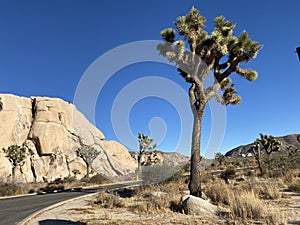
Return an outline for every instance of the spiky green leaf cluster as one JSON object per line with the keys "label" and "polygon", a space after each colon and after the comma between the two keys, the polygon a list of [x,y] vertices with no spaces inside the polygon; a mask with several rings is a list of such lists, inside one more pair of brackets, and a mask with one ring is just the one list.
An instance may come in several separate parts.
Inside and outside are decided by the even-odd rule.
{"label": "spiky green leaf cluster", "polygon": [[232,84],[230,87],[227,87],[224,89],[223,98],[226,105],[230,104],[235,105],[236,105],[240,104],[242,100],[240,96],[237,96],[236,93],[237,93],[235,88]]}
{"label": "spiky green leaf cluster", "polygon": [[[199,11],[193,7],[187,15],[185,16],[178,17],[175,24],[179,34],[184,37],[184,40],[188,42],[191,51],[196,53],[208,66],[213,65],[213,68],[216,79],[220,82],[231,74],[239,69],[239,63],[248,61],[255,58],[262,46],[257,42],[251,40],[248,33],[244,30],[240,36],[234,36],[233,33],[235,26],[231,21],[225,20],[224,16],[215,17],[215,29],[209,34],[203,30],[205,18],[199,14]],[[182,52],[173,50],[177,45],[169,45],[168,48],[159,48],[161,54],[167,57],[171,61],[175,61],[178,65],[178,60],[182,60],[182,56],[178,57],[173,54],[182,53]],[[175,43],[175,30],[171,28],[167,28],[161,32],[162,38],[166,41],[173,43]],[[252,81],[256,79],[258,75],[254,70],[245,70],[243,75],[247,80]],[[220,62],[222,58],[227,58],[226,63],[221,64]]]}
{"label": "spiky green leaf cluster", "polygon": [[[236,95],[237,92],[233,84],[230,83],[232,82],[233,81],[229,78],[225,78],[220,84],[221,91],[222,89],[223,91],[223,98],[225,105],[231,104],[233,105],[237,105],[241,103],[242,102],[242,98],[241,97]],[[231,84],[231,85],[229,87],[229,84]]]}
{"label": "spiky green leaf cluster", "polygon": [[[219,84],[220,89],[223,91],[223,96],[218,96],[212,93],[209,95],[208,91],[215,91],[215,88],[207,88],[204,93],[208,96],[222,97],[224,101],[218,101],[224,104],[241,104],[241,97],[235,95],[236,91],[234,87],[227,87],[231,82],[229,76],[233,73],[237,73],[249,81],[253,81],[258,78],[258,74],[255,70],[249,69],[241,69],[239,64],[243,62],[247,63],[250,59],[254,59],[257,55],[262,46],[257,42],[250,39],[249,34],[245,31],[238,36],[234,35],[235,24],[230,21],[226,20],[224,16],[215,17],[215,26],[213,31],[209,34],[203,30],[205,23],[205,18],[199,14],[199,11],[193,7],[188,14],[177,18],[175,24],[179,35],[183,36],[183,40],[175,40],[175,30],[168,28],[161,32],[162,38],[168,42],[161,44],[157,47],[161,55],[165,56],[170,62],[175,62],[178,67],[179,74],[188,82],[193,84],[198,83],[203,81],[209,72],[208,70],[198,65],[204,62],[209,70],[212,70],[216,80]],[[188,43],[191,52],[185,50],[185,43]],[[196,93],[196,96],[205,96],[200,93]],[[202,88],[197,88],[193,90],[199,91]]]}
{"label": "spiky green leaf cluster", "polygon": [[258,77],[258,73],[254,70],[248,69],[244,69],[238,68],[236,71],[236,73],[240,75],[250,81],[253,81],[257,79]]}
{"label": "spiky green leaf cluster", "polygon": [[205,19],[204,17],[200,16],[199,11],[193,7],[189,13],[185,16],[178,17],[176,21],[176,26],[179,33],[179,34],[183,36],[188,40],[192,38],[193,38],[194,34],[199,31],[204,27]]}
{"label": "spiky green leaf cluster", "polygon": [[94,147],[88,146],[81,146],[78,150],[77,152],[78,156],[82,158],[89,167],[92,163],[100,153],[100,152],[97,151]]}
{"label": "spiky green leaf cluster", "polygon": [[232,79],[230,78],[226,78],[222,80],[220,84],[220,86],[221,90],[225,90],[225,89],[232,81]]}
{"label": "spiky green leaf cluster", "polygon": [[165,41],[173,43],[175,39],[176,32],[175,30],[171,28],[168,28],[164,30],[160,33],[162,37],[164,40]]}
{"label": "spiky green leaf cluster", "polygon": [[248,33],[245,31],[243,31],[241,35],[237,37],[234,37],[234,42],[231,48],[229,57],[233,58],[236,57],[241,57],[243,60],[244,61],[248,62],[251,59],[257,58],[256,57],[259,51],[262,47],[258,42],[254,41],[251,40]]}
{"label": "spiky green leaf cluster", "polygon": [[154,140],[150,138],[146,135],[142,133],[138,133],[139,150],[140,155],[141,154],[147,151],[154,151],[156,149],[157,145],[158,144],[155,144],[151,145]]}
{"label": "spiky green leaf cluster", "polygon": [[279,151],[281,147],[282,143],[274,137],[271,135],[265,135],[261,133],[260,136],[261,137],[254,142],[254,147],[259,148],[260,148],[264,149],[267,154],[271,154],[272,152]]}
{"label": "spiky green leaf cluster", "polygon": [[200,44],[199,46],[197,43],[197,52],[201,51],[204,48],[208,52],[212,50],[213,49],[217,52],[222,56],[227,54],[230,49],[230,48],[234,42],[233,37],[233,30],[235,26],[232,22],[228,21],[225,20],[225,17],[221,16],[215,18],[215,28],[210,35],[206,35],[203,39],[197,40]]}

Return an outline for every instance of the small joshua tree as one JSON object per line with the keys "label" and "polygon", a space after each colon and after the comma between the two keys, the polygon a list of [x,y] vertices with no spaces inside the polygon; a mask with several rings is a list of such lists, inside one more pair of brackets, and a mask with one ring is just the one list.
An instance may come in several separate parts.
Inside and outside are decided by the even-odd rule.
{"label": "small joshua tree", "polygon": [[86,178],[89,179],[90,169],[90,167],[92,163],[96,158],[99,154],[99,153],[95,148],[88,146],[83,146],[79,148],[77,152],[78,156],[82,158],[86,164],[87,170],[86,174]]}
{"label": "small joshua tree", "polygon": [[23,145],[22,146],[16,145],[12,145],[7,148],[3,148],[3,150],[10,162],[12,166],[12,180],[14,184],[15,178],[15,169],[19,166],[22,173],[22,167],[25,163],[25,161],[28,155],[33,155],[33,154],[32,150],[28,148]]}
{"label": "small joshua tree", "polygon": [[139,179],[139,175],[141,171],[141,163],[142,155],[146,152],[150,152],[155,150],[157,146],[157,144],[155,144],[151,145],[153,141],[154,140],[148,137],[149,136],[142,134],[144,133],[138,133],[139,150],[138,153],[138,163],[137,176],[137,180]]}
{"label": "small joshua tree", "polygon": [[77,169],[73,169],[72,172],[74,175],[75,180],[77,176],[78,175],[82,173]]}
{"label": "small joshua tree", "polygon": [[[235,73],[248,80],[253,81],[257,79],[258,75],[255,70],[241,68],[239,64],[248,62],[256,57],[261,47],[259,43],[251,40],[248,33],[245,30],[240,36],[234,36],[233,31],[235,27],[234,23],[225,20],[223,16],[215,17],[215,29],[209,34],[202,29],[205,27],[205,18],[199,14],[199,11],[193,7],[189,13],[185,16],[177,17],[175,25],[181,39],[175,41],[176,32],[173,28],[168,28],[162,31],[161,35],[165,42],[157,47],[161,54],[171,62],[175,62],[178,68],[179,74],[184,78],[187,83],[190,83],[189,93],[190,103],[194,118],[194,123],[192,139],[190,177],[189,188],[191,195],[200,197],[202,193],[201,191],[200,170],[200,147],[202,119],[206,105],[210,100],[214,98],[223,105],[227,105],[231,104],[236,105],[241,103],[241,97],[236,95],[237,92],[229,76]],[[207,88],[204,84],[205,79],[212,73],[214,77],[214,83]],[[187,43],[190,51],[184,49]]]}
{"label": "small joshua tree", "polygon": [[223,165],[222,164],[223,162],[224,164],[226,160],[226,156],[221,153],[216,153],[215,156],[215,160],[219,162],[219,166]]}
{"label": "small joshua tree", "polygon": [[268,162],[267,160],[269,172],[270,170],[270,156],[272,152],[275,152],[280,150],[281,142],[279,141],[271,135],[265,135],[261,133],[260,134],[260,138],[256,140],[253,144],[252,149],[254,156],[258,164],[260,170],[261,176],[264,173],[262,165],[262,153],[263,155],[262,149],[267,154]]}

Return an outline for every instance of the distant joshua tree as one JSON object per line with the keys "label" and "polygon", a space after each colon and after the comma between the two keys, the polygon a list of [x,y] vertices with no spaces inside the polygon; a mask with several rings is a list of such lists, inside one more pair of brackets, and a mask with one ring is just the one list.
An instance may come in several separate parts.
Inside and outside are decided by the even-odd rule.
{"label": "distant joshua tree", "polygon": [[290,156],[295,155],[298,151],[299,150],[291,145],[290,145],[288,146],[287,147],[287,151]]}
{"label": "distant joshua tree", "polygon": [[279,151],[280,150],[281,142],[279,141],[271,135],[265,135],[261,133],[260,134],[260,138],[256,140],[253,144],[252,149],[254,156],[258,164],[261,175],[265,174],[264,173],[263,167],[262,164],[262,153],[263,155],[262,149],[267,154],[268,160],[268,168],[270,171],[270,154],[273,152]]}
{"label": "distant joshua tree", "polygon": [[226,156],[224,154],[220,153],[216,153],[215,156],[215,160],[219,162],[219,166],[223,165],[222,164],[223,162],[224,164],[226,160]]}
{"label": "distant joshua tree", "polygon": [[141,163],[142,155],[146,152],[150,152],[155,150],[157,146],[157,144],[155,144],[151,145],[153,141],[154,140],[148,137],[149,136],[142,134],[144,133],[138,133],[139,150],[138,153],[138,164],[137,175],[137,179],[139,179],[139,175],[141,171]]}
{"label": "distant joshua tree", "polygon": [[[248,80],[253,81],[257,79],[258,73],[254,70],[241,68],[239,64],[248,62],[256,57],[262,46],[257,42],[251,40],[248,33],[244,30],[240,36],[233,36],[235,24],[226,20],[223,16],[215,17],[215,29],[209,34],[202,29],[205,27],[205,18],[199,14],[199,11],[193,7],[187,15],[176,18],[175,26],[182,39],[175,40],[176,32],[173,28],[168,28],[162,31],[161,35],[165,42],[157,47],[161,54],[171,62],[175,62],[178,68],[179,74],[190,84],[189,93],[190,103],[194,118],[194,122],[191,151],[191,160],[189,188],[191,195],[201,197],[200,163],[201,159],[200,154],[200,147],[202,120],[204,111],[207,104],[210,100],[214,98],[223,105],[237,105],[241,103],[241,97],[236,95],[237,92],[229,76],[235,73]],[[212,72],[214,77],[214,82],[211,86],[207,87],[203,84],[205,80]],[[185,47],[187,43],[190,51],[187,51]]]}
{"label": "distant joshua tree", "polygon": [[75,180],[77,176],[78,175],[82,173],[78,170],[80,169],[73,169],[72,172],[74,175]]}
{"label": "distant joshua tree", "polygon": [[95,148],[88,146],[83,146],[79,148],[77,152],[78,156],[82,158],[86,164],[87,170],[86,174],[86,178],[89,179],[90,169],[90,167],[92,163],[96,158],[99,154],[99,153]]}
{"label": "distant joshua tree", "polygon": [[7,148],[3,148],[3,150],[10,162],[12,166],[12,181],[14,184],[15,180],[15,169],[19,166],[22,173],[22,167],[25,163],[25,161],[28,155],[32,156],[33,155],[33,151],[23,145],[22,146],[16,145],[12,145]]}

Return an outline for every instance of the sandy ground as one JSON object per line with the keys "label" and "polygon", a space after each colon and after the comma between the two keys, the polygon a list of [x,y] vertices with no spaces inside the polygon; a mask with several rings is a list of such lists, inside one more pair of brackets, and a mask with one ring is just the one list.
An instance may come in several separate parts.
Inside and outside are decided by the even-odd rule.
{"label": "sandy ground", "polygon": [[[151,215],[141,215],[131,212],[126,208],[110,209],[106,209],[93,206],[91,203],[95,198],[95,196],[82,197],[79,199],[70,201],[64,204],[45,211],[36,216],[23,225],[66,225],[70,224],[87,225],[110,225],[114,224],[119,225],[158,224],[174,224],[193,225],[204,224],[208,225],[219,224],[228,224],[225,220],[221,220],[218,218],[205,218],[198,216],[188,216],[183,214],[171,212]],[[300,225],[300,194],[290,192],[285,194],[289,197],[286,203],[281,206],[281,209],[285,214],[289,224],[295,224]]]}
{"label": "sandy ground", "polygon": [[289,202],[285,204],[281,207],[282,211],[284,212],[289,224],[291,224],[300,225],[300,194],[298,193],[288,192],[284,193],[289,197],[290,197]]}
{"label": "sandy ground", "polygon": [[87,197],[68,202],[64,204],[42,212],[34,217],[28,222],[24,223],[24,225],[61,225],[76,224],[80,225],[117,224],[124,225],[139,224],[143,225],[154,224],[182,224],[186,225],[193,224],[191,225],[205,224],[209,225],[220,224],[225,224],[217,218],[205,218],[198,216],[189,216],[177,213],[165,213],[153,215],[141,215],[131,212],[127,208],[109,209],[101,208],[92,206],[91,202],[95,199],[95,195]]}

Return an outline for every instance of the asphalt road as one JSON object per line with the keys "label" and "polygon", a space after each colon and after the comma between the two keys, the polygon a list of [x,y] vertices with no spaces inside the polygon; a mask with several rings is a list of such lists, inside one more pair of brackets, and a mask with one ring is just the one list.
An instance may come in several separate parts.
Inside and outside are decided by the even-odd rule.
{"label": "asphalt road", "polygon": [[97,187],[84,189],[76,191],[68,191],[64,192],[47,194],[43,195],[35,195],[19,197],[12,198],[0,199],[0,225],[14,225],[21,221],[31,214],[42,209],[57,203],[77,197],[103,190],[111,190],[121,188],[126,186],[140,184],[140,182],[128,182],[120,184],[113,184],[105,186],[101,186]]}

